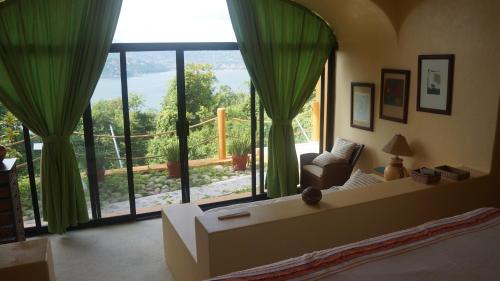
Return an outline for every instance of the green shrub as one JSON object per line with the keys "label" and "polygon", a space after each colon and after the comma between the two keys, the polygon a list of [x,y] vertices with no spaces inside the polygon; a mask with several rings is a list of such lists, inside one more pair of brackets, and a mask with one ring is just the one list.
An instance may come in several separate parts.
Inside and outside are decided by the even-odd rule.
{"label": "green shrub", "polygon": [[163,154],[164,154],[167,161],[168,162],[178,162],[180,161],[179,156],[180,158],[179,146],[177,141],[173,141],[173,142],[166,143],[166,144],[163,148]]}
{"label": "green shrub", "polygon": [[95,150],[96,167],[97,169],[101,169],[105,168],[105,158],[106,154],[104,150],[98,149]]}
{"label": "green shrub", "polygon": [[28,219],[33,219],[33,212],[31,195],[31,191],[30,187],[29,178],[28,176],[19,176],[18,180],[18,184],[20,200],[21,203],[23,216],[27,218]]}
{"label": "green shrub", "polygon": [[250,154],[251,146],[249,138],[242,137],[238,137],[229,142],[229,152],[233,155],[247,155],[249,152]]}

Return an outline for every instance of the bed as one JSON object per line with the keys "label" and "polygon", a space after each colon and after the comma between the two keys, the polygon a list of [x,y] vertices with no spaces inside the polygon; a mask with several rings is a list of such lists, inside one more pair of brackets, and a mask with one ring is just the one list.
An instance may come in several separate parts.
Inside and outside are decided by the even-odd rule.
{"label": "bed", "polygon": [[481,208],[463,214],[426,223],[419,226],[346,245],[325,250],[309,253],[302,256],[214,278],[209,280],[375,280],[484,280],[500,280],[500,209],[492,208]]}

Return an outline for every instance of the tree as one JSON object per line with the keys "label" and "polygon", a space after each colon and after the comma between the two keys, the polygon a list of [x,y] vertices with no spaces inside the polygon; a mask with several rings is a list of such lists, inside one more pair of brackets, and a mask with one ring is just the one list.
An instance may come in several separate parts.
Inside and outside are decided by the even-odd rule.
{"label": "tree", "polygon": [[[124,136],[123,110],[121,98],[113,98],[115,99],[102,100],[95,103],[92,106],[93,125],[94,135],[110,135],[110,125],[113,129],[113,132],[117,135]],[[157,114],[154,110],[146,110],[144,104],[144,99],[138,94],[130,93],[128,102],[129,104],[129,115],[131,135],[140,135],[152,133],[155,129],[155,118]],[[106,137],[96,137],[95,143],[96,149],[99,153],[104,155],[110,161],[106,161],[106,166],[110,167],[116,166],[119,162],[110,160],[116,157],[114,145],[112,138]],[[133,157],[142,157],[146,155],[147,151],[147,144],[148,139],[133,139]],[[125,146],[124,138],[117,138],[117,144],[121,153],[124,158]],[[136,161],[134,162],[141,165],[144,161]]]}
{"label": "tree", "polygon": [[[187,64],[185,70],[185,90],[186,112],[187,119],[190,125],[194,125],[212,118],[216,116],[217,108],[225,104],[235,103],[234,97],[234,93],[230,87],[226,86],[222,86],[218,89],[214,86],[217,81],[212,65],[206,64]],[[190,147],[189,152],[190,159],[206,158],[215,155],[217,147],[213,140],[217,133],[215,122],[210,122],[203,126],[190,130],[188,141]],[[175,130],[177,118],[177,90],[176,77],[169,82],[168,91],[164,99],[160,113],[156,125],[156,133],[163,133]],[[149,144],[148,152],[150,156],[161,156],[161,146],[170,141],[164,138],[176,138],[175,134],[167,136],[160,136],[153,139]]]}
{"label": "tree", "polygon": [[[22,124],[4,105],[0,103],[0,145],[6,145],[15,143],[23,140],[22,129]],[[25,159],[23,151],[24,147],[24,143],[20,143],[18,144],[9,146],[7,150],[7,157],[13,157],[18,158],[18,163],[24,163]]]}
{"label": "tree", "polygon": [[[216,107],[215,101],[213,95],[215,88],[214,84],[218,81],[213,71],[213,66],[208,64],[187,64],[185,68],[185,91],[186,111],[187,119],[190,124],[196,124],[203,120],[203,118],[213,114]],[[173,78],[169,83],[168,91],[164,98],[156,127],[157,132],[164,132],[174,130],[177,119],[177,79]]]}

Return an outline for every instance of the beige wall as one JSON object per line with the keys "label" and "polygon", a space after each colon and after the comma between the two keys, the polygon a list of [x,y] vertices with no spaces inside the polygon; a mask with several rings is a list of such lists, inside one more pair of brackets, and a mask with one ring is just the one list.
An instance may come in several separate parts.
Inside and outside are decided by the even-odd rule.
{"label": "beige wall", "polygon": [[[419,0],[405,1],[383,0],[298,0],[324,17],[335,28],[340,45],[337,64],[337,94],[335,124],[335,136],[343,137],[364,143],[367,147],[359,163],[360,168],[367,169],[386,164],[391,156],[381,151],[382,146],[396,133],[401,133],[406,137],[415,153],[413,157],[404,159],[408,168],[426,165],[433,166],[441,164],[464,165],[484,171],[490,170],[492,160],[498,101],[500,94],[500,0]],[[449,54],[455,54],[455,70],[452,115],[448,116],[416,111],[417,85],[417,55],[422,54]],[[411,70],[411,78],[408,125],[379,119],[380,77],[380,68],[398,68]],[[374,132],[364,131],[350,127],[350,85],[352,81],[376,83]]]}

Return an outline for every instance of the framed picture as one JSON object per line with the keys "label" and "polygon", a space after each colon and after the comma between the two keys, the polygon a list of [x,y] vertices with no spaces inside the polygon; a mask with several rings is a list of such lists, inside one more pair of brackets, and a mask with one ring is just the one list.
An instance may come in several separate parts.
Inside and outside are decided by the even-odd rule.
{"label": "framed picture", "polygon": [[380,118],[397,122],[407,123],[410,77],[410,71],[406,70],[388,69],[382,69],[381,74],[380,111],[379,116]]}
{"label": "framed picture", "polygon": [[440,114],[451,115],[453,85],[454,63],[454,55],[451,54],[447,55],[419,55],[418,60],[417,111],[436,113]]}
{"label": "framed picture", "polygon": [[372,83],[365,83],[351,82],[351,127],[371,131],[373,131],[374,99],[374,93],[375,85]]}

